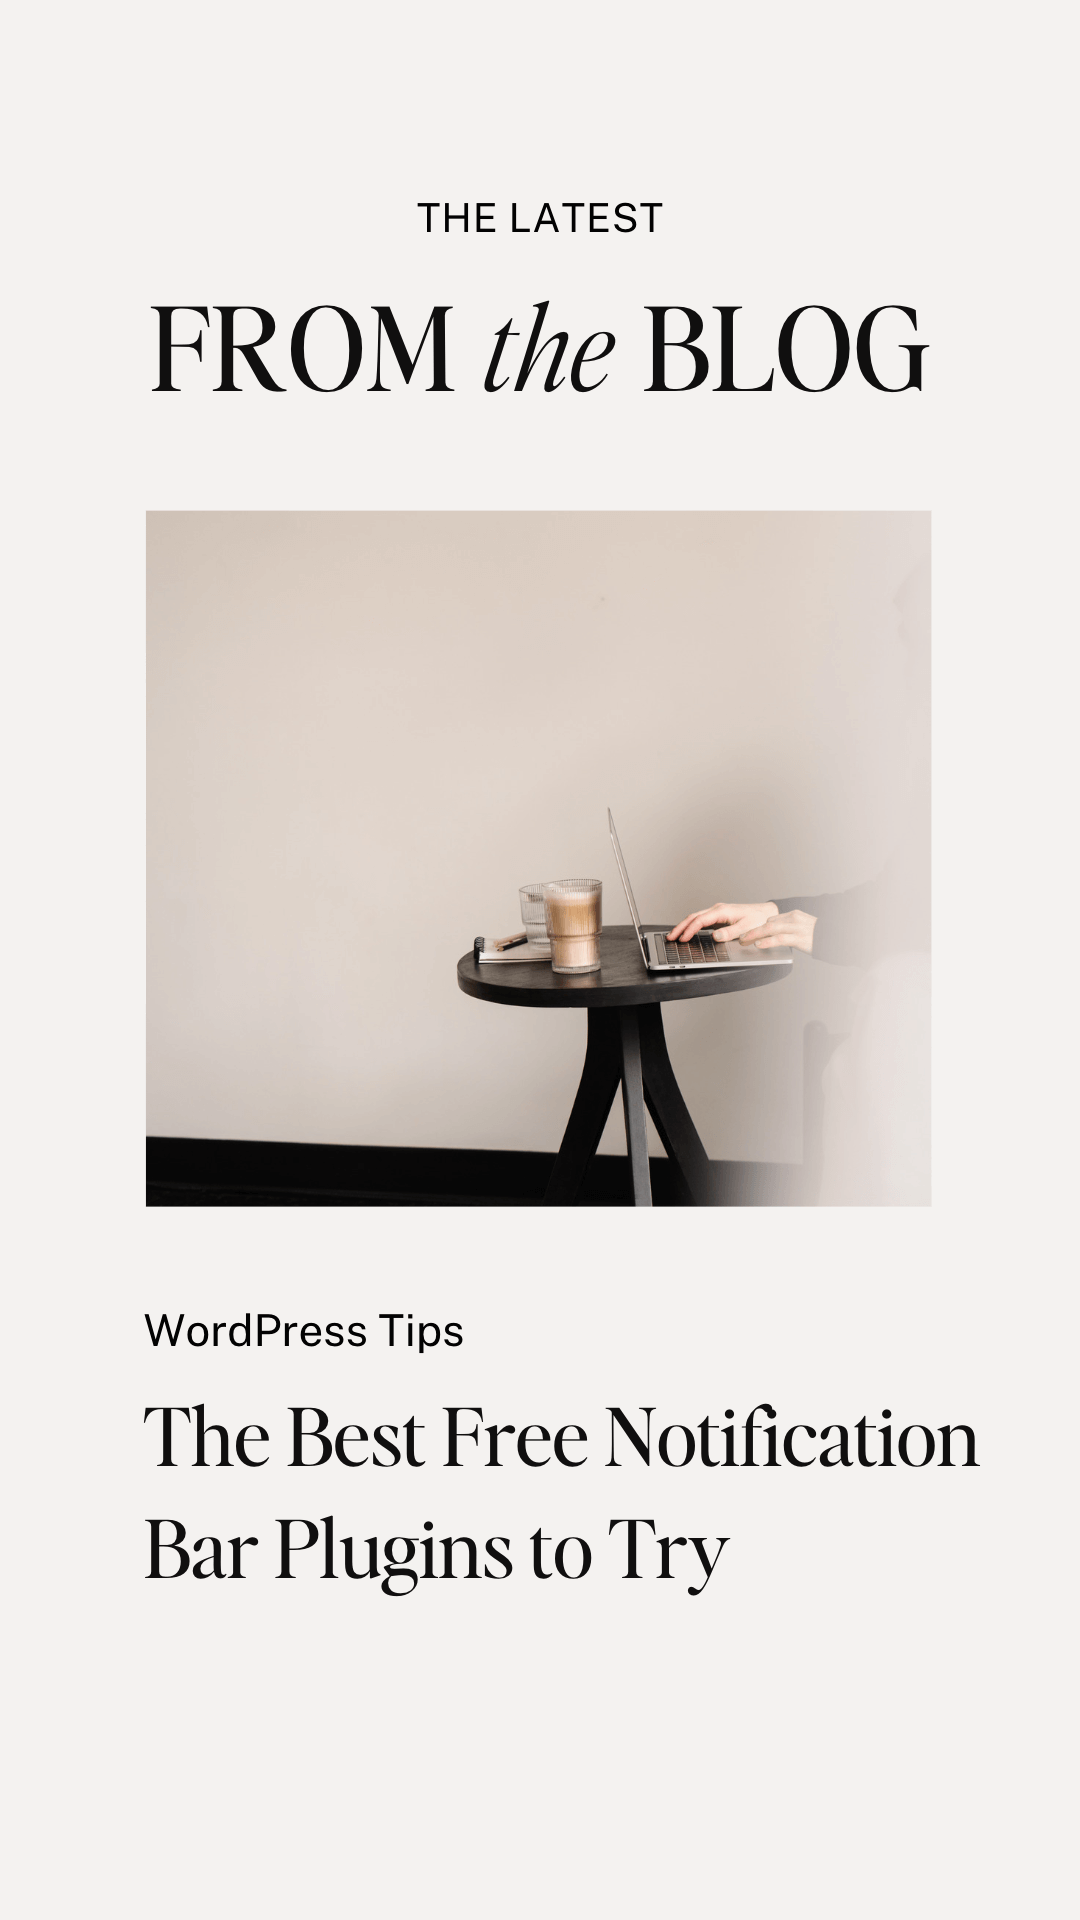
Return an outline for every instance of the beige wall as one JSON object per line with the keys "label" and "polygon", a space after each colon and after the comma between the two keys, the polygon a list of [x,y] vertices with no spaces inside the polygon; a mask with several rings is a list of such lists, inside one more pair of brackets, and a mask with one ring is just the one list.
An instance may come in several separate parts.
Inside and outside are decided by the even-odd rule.
{"label": "beige wall", "polygon": [[[606,834],[606,806],[614,809],[642,913],[660,919],[715,900],[844,889],[876,874],[899,833],[913,778],[925,779],[925,688],[913,682],[896,596],[927,565],[929,517],[915,514],[151,514],[148,519],[149,841],[149,1132],[302,1141],[555,1148],[568,1112],[584,1052],[585,1013],[496,1008],[457,991],[454,964],[475,933],[513,928],[520,881],[574,871],[601,876],[607,921],[628,920]],[[811,1018],[842,1032],[850,1022],[852,972],[800,958],[784,986],[671,1008],[665,1016],[673,1062],[711,1155],[793,1161],[801,1156],[801,1034]],[[623,1150],[613,1121],[604,1147]]]}

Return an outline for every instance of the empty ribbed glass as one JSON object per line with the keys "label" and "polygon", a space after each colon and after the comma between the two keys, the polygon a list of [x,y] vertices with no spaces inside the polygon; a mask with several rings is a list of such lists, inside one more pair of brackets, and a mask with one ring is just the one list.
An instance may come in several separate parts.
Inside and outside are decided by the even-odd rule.
{"label": "empty ribbed glass", "polygon": [[602,882],[594,879],[571,878],[543,883],[542,889],[548,937],[551,943],[553,971],[564,973],[589,973],[600,967],[599,936],[601,929]]}
{"label": "empty ribbed glass", "polygon": [[550,952],[543,895],[543,882],[527,883],[519,888],[522,924],[527,935],[529,945],[544,953]]}

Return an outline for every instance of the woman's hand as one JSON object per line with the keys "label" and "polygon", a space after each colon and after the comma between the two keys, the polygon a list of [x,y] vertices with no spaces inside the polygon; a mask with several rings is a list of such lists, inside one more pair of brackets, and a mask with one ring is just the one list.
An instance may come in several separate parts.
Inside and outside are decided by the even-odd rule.
{"label": "woman's hand", "polygon": [[718,902],[713,906],[690,915],[672,929],[668,937],[671,941],[688,942],[706,928],[723,929],[719,937],[724,940],[739,940],[752,929],[763,928],[768,919],[777,917],[778,911],[776,903],[737,904]]}
{"label": "woman's hand", "polygon": [[796,947],[805,952],[812,952],[816,917],[799,910],[780,915],[774,902],[744,904],[720,903],[689,916],[673,928],[668,937],[671,941],[688,942],[706,929],[712,929],[715,938],[761,949],[779,946]]}
{"label": "woman's hand", "polygon": [[759,949],[781,946],[797,948],[808,953],[812,952],[814,932],[817,917],[800,910],[794,910],[784,914],[776,914],[755,930],[740,936],[740,945],[753,945]]}

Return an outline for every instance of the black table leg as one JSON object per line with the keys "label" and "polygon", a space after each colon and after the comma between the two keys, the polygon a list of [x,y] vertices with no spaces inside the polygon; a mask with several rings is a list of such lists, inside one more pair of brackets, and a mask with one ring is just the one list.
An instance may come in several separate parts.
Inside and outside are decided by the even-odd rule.
{"label": "black table leg", "polygon": [[586,1057],[578,1090],[544,1199],[544,1205],[574,1205],[601,1136],[621,1081],[628,1157],[635,1206],[652,1206],[645,1114],[651,1114],[663,1146],[693,1204],[708,1205],[712,1199],[710,1162],[682,1096],[667,1052],[660,1005],[653,1002],[640,1007],[589,1010]]}
{"label": "black table leg", "polygon": [[660,1004],[652,1003],[638,1009],[644,1099],[669,1159],[675,1164],[695,1205],[708,1205],[711,1198],[711,1171],[707,1154],[693,1123],[675,1077],[666,1046]]}
{"label": "black table leg", "polygon": [[578,1090],[544,1199],[544,1205],[574,1205],[586,1170],[597,1149],[624,1070],[618,1012],[612,1009],[588,1010],[588,1035],[586,1057]]}
{"label": "black table leg", "polygon": [[619,1009],[622,1086],[625,1130],[635,1206],[652,1207],[652,1198],[642,1073],[642,1055],[638,1008]]}

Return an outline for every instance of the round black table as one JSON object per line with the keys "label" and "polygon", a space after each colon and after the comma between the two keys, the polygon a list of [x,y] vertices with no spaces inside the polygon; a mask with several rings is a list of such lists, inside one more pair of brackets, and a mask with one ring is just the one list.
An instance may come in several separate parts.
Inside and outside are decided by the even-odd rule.
{"label": "round black table", "polygon": [[[761,987],[785,978],[793,970],[787,962],[728,971],[710,970],[681,974],[648,973],[632,926],[606,927],[600,936],[601,967],[590,975],[555,974],[547,962],[478,963],[471,951],[458,961],[458,987],[472,997],[516,1006],[588,1009],[587,1049],[581,1080],[545,1196],[545,1205],[573,1205],[599,1142],[620,1082],[634,1205],[652,1206],[645,1119],[647,1107],[669,1159],[675,1164],[691,1204],[709,1204],[709,1160],[685,1104],[667,1052],[660,1004]],[[667,931],[657,925],[645,931]]]}

